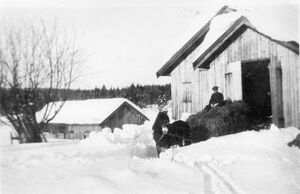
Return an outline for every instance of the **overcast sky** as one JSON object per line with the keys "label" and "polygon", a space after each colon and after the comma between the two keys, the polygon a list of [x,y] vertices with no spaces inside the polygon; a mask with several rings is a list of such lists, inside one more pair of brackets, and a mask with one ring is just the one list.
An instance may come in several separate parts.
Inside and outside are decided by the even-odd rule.
{"label": "overcast sky", "polygon": [[208,12],[218,10],[225,4],[238,8],[258,10],[274,15],[274,20],[280,25],[285,25],[290,32],[292,37],[298,36],[299,32],[299,5],[297,0],[284,0],[262,1],[263,4],[258,1],[234,0],[219,2],[215,0],[138,0],[76,0],[30,0],[26,1],[16,0],[2,0],[0,4],[1,7],[0,18],[22,18],[22,20],[30,21],[38,19],[42,19],[47,21],[58,20],[58,25],[76,32],[81,46],[87,55],[87,59],[83,68],[83,76],[75,83],[74,88],[86,88],[90,89],[104,85],[108,87],[121,87],[130,85],[131,83],[146,84],[161,84],[170,82],[169,78],[161,78],[157,79],[155,74],[158,69],[163,65],[166,55],[174,43],[186,30],[195,17]]}

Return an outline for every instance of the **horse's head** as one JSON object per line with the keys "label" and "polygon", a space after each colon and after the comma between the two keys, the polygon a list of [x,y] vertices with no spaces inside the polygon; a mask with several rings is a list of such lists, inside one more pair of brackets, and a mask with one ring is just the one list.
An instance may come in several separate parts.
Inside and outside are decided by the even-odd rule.
{"label": "horse's head", "polygon": [[162,129],[163,126],[167,126],[165,125],[168,124],[170,121],[169,117],[167,113],[167,111],[163,111],[159,112],[155,121],[153,125],[153,129]]}
{"label": "horse's head", "polygon": [[162,126],[166,126],[170,121],[168,114],[168,111],[161,111],[163,112],[159,112],[158,117],[160,120],[160,122]]}

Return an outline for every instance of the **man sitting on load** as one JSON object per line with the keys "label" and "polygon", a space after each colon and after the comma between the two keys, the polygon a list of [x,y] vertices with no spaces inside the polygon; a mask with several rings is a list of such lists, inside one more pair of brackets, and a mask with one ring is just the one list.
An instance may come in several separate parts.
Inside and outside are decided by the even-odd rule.
{"label": "man sitting on load", "polygon": [[216,107],[222,106],[224,102],[224,98],[222,93],[218,92],[218,86],[214,86],[212,89],[214,92],[211,96],[209,103],[204,109],[204,111],[209,111],[211,108]]}

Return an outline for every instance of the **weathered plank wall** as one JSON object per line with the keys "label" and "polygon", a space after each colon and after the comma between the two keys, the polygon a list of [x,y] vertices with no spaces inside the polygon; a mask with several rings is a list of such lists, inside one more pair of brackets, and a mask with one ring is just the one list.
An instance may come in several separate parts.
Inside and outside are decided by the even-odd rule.
{"label": "weathered plank wall", "polygon": [[[195,82],[196,84],[198,77],[195,76],[195,72],[193,68],[192,63],[196,58],[197,56],[197,49],[193,52],[173,70],[171,74],[172,82],[171,86],[172,102],[172,111],[173,118],[177,118],[176,119],[180,118],[183,112],[195,112],[199,109],[193,104],[199,101],[199,96],[195,95],[194,96],[195,91],[195,87],[199,87],[194,84]],[[188,95],[188,101],[186,100],[187,96]]]}
{"label": "weathered plank wall", "polygon": [[49,124],[48,130],[49,132],[49,136],[52,137],[58,138],[77,139],[81,139],[85,138],[88,133],[92,131],[96,131],[96,132],[100,131],[105,127],[109,127],[112,129],[117,128],[115,127],[121,128],[123,124],[143,124],[147,119],[147,118],[135,109],[128,105],[128,104],[125,103],[119,107],[116,111],[100,124]]}
{"label": "weathered plank wall", "polygon": [[86,133],[88,133],[92,131],[101,131],[102,129],[102,127],[98,124],[59,124],[53,123],[55,124],[50,123],[48,127],[49,137],[53,138],[72,139],[81,139],[85,138]]}
{"label": "weathered plank wall", "polygon": [[69,124],[67,125],[66,138],[69,139],[82,139],[86,138],[89,133],[93,131],[98,132],[102,130],[102,127],[98,124]]}
{"label": "weathered plank wall", "polygon": [[[276,81],[278,78],[274,75],[274,69],[278,68],[278,62],[282,72],[282,96],[284,119],[285,126],[293,126],[300,127],[300,72],[299,55],[265,36],[251,29],[248,29],[241,35],[220,54],[210,65],[210,69],[206,70],[193,69],[192,64],[199,55],[199,48],[196,48],[172,73],[172,83],[173,117],[177,119],[180,118],[183,112],[187,112],[194,113],[203,109],[208,102],[211,94],[211,89],[214,85],[218,85],[220,90],[226,98],[225,87],[225,71],[228,64],[232,62],[239,61],[253,60],[265,58],[270,58],[270,73],[272,100],[272,108],[273,114],[278,111],[275,105],[279,103],[276,87]],[[183,95],[186,88],[190,88],[192,97],[192,101],[189,105],[190,107],[186,108],[183,102]],[[190,86],[186,87],[184,81],[190,76]]]}

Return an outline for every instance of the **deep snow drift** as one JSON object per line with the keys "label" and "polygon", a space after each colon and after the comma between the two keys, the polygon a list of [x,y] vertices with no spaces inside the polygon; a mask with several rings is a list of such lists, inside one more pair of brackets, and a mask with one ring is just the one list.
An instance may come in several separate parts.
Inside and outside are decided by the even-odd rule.
{"label": "deep snow drift", "polygon": [[[300,193],[300,150],[295,147],[288,147],[287,143],[293,139],[300,130],[293,128],[278,129],[274,126],[269,130],[263,130],[259,132],[251,131],[215,138],[186,147],[169,149],[158,158],[156,157],[155,144],[152,138],[151,126],[157,113],[154,109],[143,110],[151,120],[142,126],[130,125],[124,125],[123,130],[117,129],[112,134],[108,128],[98,133],[91,133],[89,138],[81,141],[59,140],[52,140],[48,143],[29,144],[23,145],[1,145],[1,193],[21,194],[34,193],[175,193],[278,193]],[[7,127],[0,124],[1,137]]]}

